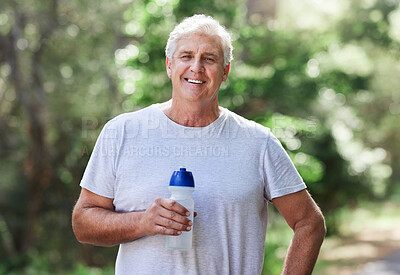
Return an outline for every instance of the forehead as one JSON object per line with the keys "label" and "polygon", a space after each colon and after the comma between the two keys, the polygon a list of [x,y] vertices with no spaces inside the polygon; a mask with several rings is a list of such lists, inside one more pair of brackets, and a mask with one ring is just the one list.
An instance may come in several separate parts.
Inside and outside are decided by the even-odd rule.
{"label": "forehead", "polygon": [[176,49],[174,54],[179,54],[183,52],[191,52],[198,53],[196,52],[205,53],[211,53],[215,55],[223,55],[223,52],[221,39],[218,35],[214,35],[202,34],[195,33],[181,38],[178,40]]}

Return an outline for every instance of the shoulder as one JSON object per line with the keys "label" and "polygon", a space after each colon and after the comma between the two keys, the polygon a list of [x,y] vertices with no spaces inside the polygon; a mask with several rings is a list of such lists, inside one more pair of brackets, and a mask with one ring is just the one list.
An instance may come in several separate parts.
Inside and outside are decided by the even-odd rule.
{"label": "shoulder", "polygon": [[252,137],[268,139],[271,135],[271,133],[270,128],[267,127],[263,125],[252,120],[246,118],[227,109],[221,107],[221,108],[226,115],[229,126],[233,129],[240,129],[240,130],[251,134],[253,136]]}
{"label": "shoulder", "polygon": [[130,121],[148,117],[154,115],[155,109],[155,105],[151,105],[145,108],[135,111],[121,114],[117,116],[110,120],[107,124],[115,125],[127,123],[125,122]]}
{"label": "shoulder", "polygon": [[125,113],[119,115],[108,121],[104,126],[102,131],[102,135],[107,138],[116,138],[124,136],[127,137],[132,137],[137,135],[141,131],[145,128],[151,127],[151,125],[157,122],[158,124],[156,109],[155,105],[152,105],[133,112]]}
{"label": "shoulder", "polygon": [[155,113],[155,105],[152,105],[136,111],[121,114],[108,121],[105,125],[105,128],[109,129],[114,128],[118,128],[126,126],[126,124],[132,124],[134,125],[145,120],[150,120],[154,119]]}

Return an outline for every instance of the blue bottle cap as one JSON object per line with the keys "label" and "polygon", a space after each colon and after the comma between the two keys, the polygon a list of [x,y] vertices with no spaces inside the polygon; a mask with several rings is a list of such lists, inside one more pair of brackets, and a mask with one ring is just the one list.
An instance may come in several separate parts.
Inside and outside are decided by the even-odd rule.
{"label": "blue bottle cap", "polygon": [[171,177],[169,186],[173,186],[190,187],[195,187],[194,180],[192,173],[190,171],[186,171],[186,168],[180,168],[180,170],[178,171],[174,171]]}

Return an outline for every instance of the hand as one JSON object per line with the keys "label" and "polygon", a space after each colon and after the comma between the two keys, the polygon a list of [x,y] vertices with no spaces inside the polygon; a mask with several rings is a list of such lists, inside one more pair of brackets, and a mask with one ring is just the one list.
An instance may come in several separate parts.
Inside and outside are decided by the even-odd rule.
{"label": "hand", "polygon": [[[143,214],[140,220],[141,228],[143,228],[144,234],[149,236],[157,234],[168,235],[174,235],[172,236],[180,235],[182,231],[190,231],[191,229],[192,222],[187,218],[190,214],[188,210],[174,200],[162,198],[157,198],[151,205]],[[193,214],[196,216],[197,212]]]}

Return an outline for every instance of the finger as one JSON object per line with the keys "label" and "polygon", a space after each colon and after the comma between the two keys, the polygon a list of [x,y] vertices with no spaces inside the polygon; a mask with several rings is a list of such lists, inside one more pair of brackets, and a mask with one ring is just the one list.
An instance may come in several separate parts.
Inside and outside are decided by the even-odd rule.
{"label": "finger", "polygon": [[159,202],[161,206],[167,209],[178,213],[184,216],[190,216],[190,212],[184,207],[180,204],[174,200],[170,199],[160,199]]}
{"label": "finger", "polygon": [[181,235],[182,232],[181,231],[170,228],[164,227],[165,226],[156,225],[155,228],[156,233],[163,235],[167,235],[176,236]]}
{"label": "finger", "polygon": [[194,217],[198,216],[197,215],[197,211],[194,211]]}
{"label": "finger", "polygon": [[184,225],[192,225],[192,221],[186,217],[183,216],[173,211],[168,210],[163,208],[161,208],[159,214],[160,216],[169,220],[177,222]]}
{"label": "finger", "polygon": [[191,230],[191,226],[173,221],[174,220],[163,218],[164,217],[159,217],[156,222],[156,224],[162,226],[180,231],[189,231]]}

